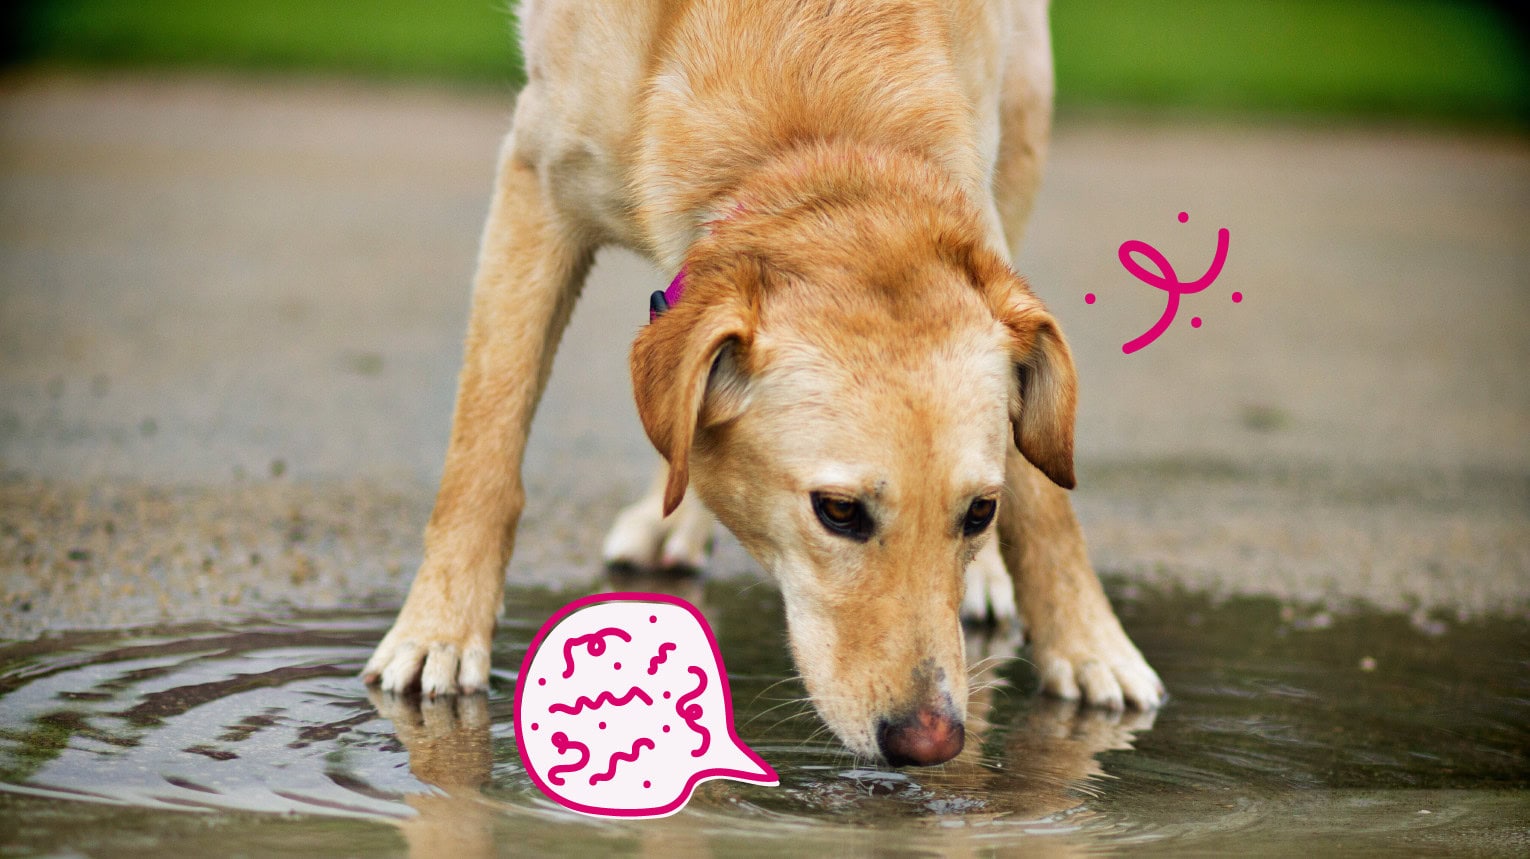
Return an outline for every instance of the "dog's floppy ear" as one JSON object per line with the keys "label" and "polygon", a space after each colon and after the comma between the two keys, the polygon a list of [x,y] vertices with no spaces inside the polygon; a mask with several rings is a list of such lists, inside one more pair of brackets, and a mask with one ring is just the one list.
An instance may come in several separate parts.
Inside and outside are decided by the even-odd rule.
{"label": "dog's floppy ear", "polygon": [[1058,485],[1071,490],[1076,485],[1073,460],[1074,431],[1077,397],[1077,380],[1071,352],[1056,321],[1032,293],[1025,281],[1000,260],[980,251],[972,267],[997,318],[1008,330],[1018,389],[1009,406],[1015,444],[1022,455]]}
{"label": "dog's floppy ear", "polygon": [[687,266],[682,299],[639,331],[631,352],[631,369],[638,412],[648,437],[668,463],[669,470],[664,499],[664,515],[672,513],[682,500],[689,481],[688,458],[695,435],[702,422],[717,423],[736,417],[744,404],[742,366],[754,329],[754,302],[748,298],[758,289],[759,269],[744,259],[724,266]]}

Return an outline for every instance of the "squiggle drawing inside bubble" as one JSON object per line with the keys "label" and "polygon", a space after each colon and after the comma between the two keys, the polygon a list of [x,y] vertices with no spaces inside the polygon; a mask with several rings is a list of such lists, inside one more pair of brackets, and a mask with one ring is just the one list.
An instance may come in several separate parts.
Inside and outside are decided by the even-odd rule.
{"label": "squiggle drawing inside bubble", "polygon": [[654,741],[646,737],[635,740],[629,752],[616,752],[611,757],[607,769],[603,772],[590,776],[589,782],[592,786],[602,781],[611,781],[615,776],[615,770],[620,761],[636,761],[642,748],[655,749]]}
{"label": "squiggle drawing inside bubble", "polygon": [[545,794],[569,809],[596,816],[663,817],[684,807],[696,785],[708,779],[725,778],[770,785],[778,783],[775,771],[739,740],[734,730],[727,676],[712,632],[699,612],[684,600],[660,594],[626,593],[593,596],[568,604],[543,626],[523,662],[516,689],[516,738],[528,775]]}
{"label": "squiggle drawing inside bubble", "polygon": [[579,761],[573,764],[567,764],[554,767],[548,771],[548,780],[553,783],[559,785],[565,784],[561,773],[567,771],[571,772],[581,770],[589,761],[590,757],[588,747],[580,743],[568,739],[564,732],[557,732],[552,737],[552,743],[561,755],[572,748],[578,750],[581,756]]}
{"label": "squiggle drawing inside bubble", "polygon": [[594,700],[581,696],[571,705],[560,703],[549,704],[549,712],[556,713],[560,712],[572,715],[577,715],[585,709],[596,709],[607,704],[618,706],[630,703],[634,698],[640,699],[645,703],[650,705],[654,702],[647,694],[637,687],[631,687],[627,694],[619,698],[612,695],[610,691],[601,692]]}
{"label": "squiggle drawing inside bubble", "polygon": [[690,729],[700,735],[701,745],[690,754],[694,757],[702,756],[710,745],[710,732],[699,722],[704,713],[700,705],[690,703],[705,691],[707,685],[706,674],[694,665],[687,669],[698,678],[698,686],[693,691],[677,701],[675,711],[687,724]]}
{"label": "squiggle drawing inside bubble", "polygon": [[658,653],[650,660],[648,670],[648,675],[653,675],[657,673],[658,666],[662,664],[666,661],[668,653],[676,648],[675,644],[671,642],[666,642],[660,645]]}
{"label": "squiggle drawing inside bubble", "polygon": [[591,634],[570,639],[564,644],[563,651],[566,668],[561,676],[565,679],[570,678],[575,670],[573,650],[577,647],[585,646],[591,656],[596,657],[603,655],[606,649],[605,637],[615,637],[627,642],[631,642],[631,637],[624,630],[613,628],[605,628]]}

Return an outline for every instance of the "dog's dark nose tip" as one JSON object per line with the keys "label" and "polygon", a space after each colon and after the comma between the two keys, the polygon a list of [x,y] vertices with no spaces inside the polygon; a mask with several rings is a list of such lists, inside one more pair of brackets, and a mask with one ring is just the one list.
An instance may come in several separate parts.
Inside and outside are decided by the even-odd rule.
{"label": "dog's dark nose tip", "polygon": [[877,733],[878,744],[884,757],[894,766],[930,766],[945,762],[955,757],[964,746],[964,725],[943,711],[929,708],[923,708],[897,721],[880,721]]}

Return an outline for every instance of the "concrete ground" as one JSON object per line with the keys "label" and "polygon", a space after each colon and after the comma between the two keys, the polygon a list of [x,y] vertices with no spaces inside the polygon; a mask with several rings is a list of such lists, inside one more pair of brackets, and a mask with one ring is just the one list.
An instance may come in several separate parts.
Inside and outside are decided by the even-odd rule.
{"label": "concrete ground", "polygon": [[[348,84],[237,79],[11,75],[0,79],[0,638],[30,638],[46,631],[399,603],[411,577],[444,451],[475,247],[511,96]],[[1304,612],[1368,602],[1436,625],[1442,616],[1530,612],[1530,141],[1520,138],[1362,128],[1204,125],[1064,117],[1020,267],[1065,324],[1082,375],[1077,506],[1100,569],[1135,584],[1272,595]],[[631,405],[625,353],[663,274],[623,251],[603,254],[563,349],[528,453],[529,507],[510,575],[513,582],[589,584],[599,578],[598,543],[614,512],[642,488],[654,463]],[[1232,232],[1226,269],[1157,342],[1130,356],[1120,350],[1163,311],[1164,294],[1129,277],[1116,259],[1124,239],[1150,241],[1190,280],[1209,265],[1218,226]],[[720,574],[753,575],[754,564],[726,539],[715,564]]]}

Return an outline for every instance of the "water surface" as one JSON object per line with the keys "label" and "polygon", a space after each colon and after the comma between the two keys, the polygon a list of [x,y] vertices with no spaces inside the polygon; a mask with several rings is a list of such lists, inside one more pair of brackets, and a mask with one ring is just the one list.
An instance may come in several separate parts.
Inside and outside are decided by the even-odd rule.
{"label": "water surface", "polygon": [[1530,623],[1521,618],[1462,621],[1357,612],[1336,616],[1251,598],[1216,603],[1192,595],[1112,589],[1127,628],[1162,674],[1173,696],[1158,714],[1093,712],[1036,696],[1036,677],[1007,636],[972,632],[968,642],[975,691],[968,747],[956,761],[936,769],[889,770],[845,754],[806,705],[786,654],[779,596],[766,585],[682,580],[638,583],[677,592],[702,608],[715,628],[729,669],[739,734],[780,772],[780,787],[708,781],[682,813],[662,821],[598,821],[565,811],[536,791],[519,763],[512,731],[514,673],[538,625],[573,594],[513,591],[498,635],[490,694],[432,703],[370,695],[355,675],[392,618],[386,613],[325,614],[265,623],[63,635],[0,647],[0,854],[165,855],[166,850],[232,855],[490,855],[562,853],[767,855],[791,851],[860,855],[989,855],[1042,849],[1057,853],[1132,851],[1393,852],[1445,850],[1514,857],[1530,852]]}

